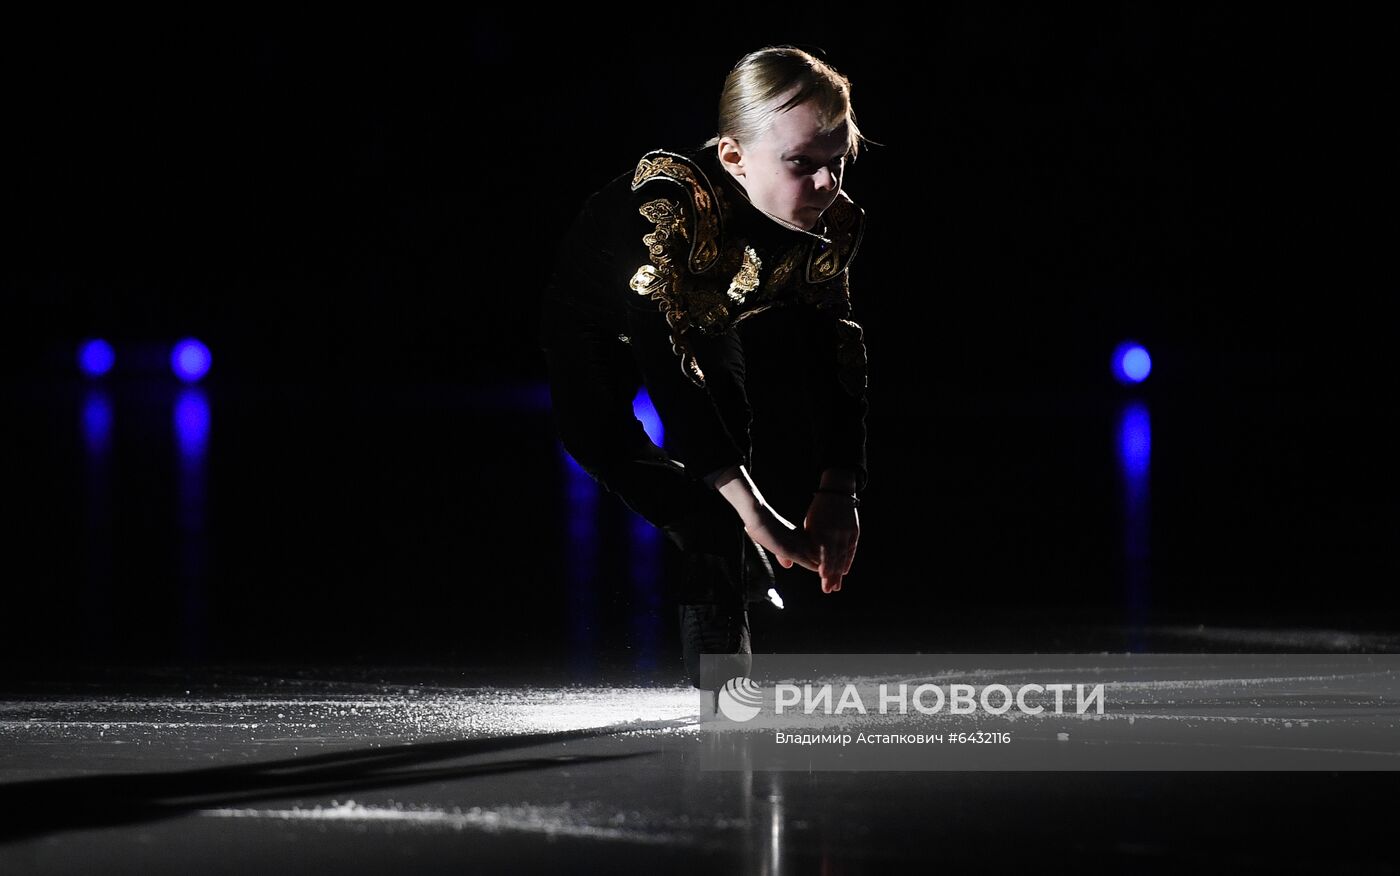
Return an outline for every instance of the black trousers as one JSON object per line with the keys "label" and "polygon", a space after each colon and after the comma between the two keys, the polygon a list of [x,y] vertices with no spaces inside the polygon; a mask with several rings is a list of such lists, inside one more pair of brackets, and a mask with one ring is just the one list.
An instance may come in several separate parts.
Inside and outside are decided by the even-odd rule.
{"label": "black trousers", "polygon": [[[763,601],[774,575],[762,550],[748,537],[736,512],[720,494],[701,480],[702,472],[692,472],[652,441],[633,413],[633,400],[644,379],[633,346],[621,340],[615,326],[566,300],[548,294],[544,297],[540,342],[547,361],[555,428],[566,450],[594,480],[661,531],[682,554],[680,579],[666,583],[668,593],[676,602],[733,604]],[[731,355],[743,356],[735,334]]]}

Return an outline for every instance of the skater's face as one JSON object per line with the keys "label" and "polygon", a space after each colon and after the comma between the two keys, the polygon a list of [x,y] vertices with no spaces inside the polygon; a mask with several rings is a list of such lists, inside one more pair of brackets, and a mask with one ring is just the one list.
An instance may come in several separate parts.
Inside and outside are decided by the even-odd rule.
{"label": "skater's face", "polygon": [[849,148],[847,128],[844,121],[825,133],[814,102],[808,101],[777,115],[768,129],[755,141],[743,144],[731,137],[722,137],[718,145],[721,163],[742,187],[754,206],[774,218],[804,230],[812,230],[818,223],[822,214],[837,198],[841,188],[846,158]]}

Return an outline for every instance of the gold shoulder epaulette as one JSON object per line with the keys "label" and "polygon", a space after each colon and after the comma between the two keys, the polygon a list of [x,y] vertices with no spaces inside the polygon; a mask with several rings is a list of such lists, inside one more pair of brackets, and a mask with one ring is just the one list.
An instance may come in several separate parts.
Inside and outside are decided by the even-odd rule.
{"label": "gold shoulder epaulette", "polygon": [[665,179],[685,188],[690,205],[694,231],[688,261],[689,271],[699,274],[711,268],[718,258],[721,235],[721,219],[713,187],[701,168],[691,159],[683,155],[659,149],[646,153],[637,164],[631,185],[634,192],[652,180]]}

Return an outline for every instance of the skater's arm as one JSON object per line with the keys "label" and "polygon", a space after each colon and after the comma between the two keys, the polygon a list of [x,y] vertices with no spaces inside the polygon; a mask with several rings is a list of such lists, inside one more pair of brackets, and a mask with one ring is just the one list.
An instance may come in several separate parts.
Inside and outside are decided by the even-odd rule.
{"label": "skater's arm", "polygon": [[743,384],[743,352],[736,335],[704,305],[704,296],[692,292],[696,279],[689,269],[691,246],[700,233],[688,186],[664,175],[652,177],[631,193],[626,216],[615,224],[615,249],[631,272],[627,282],[626,334],[644,383],[665,428],[667,450],[697,477],[747,461],[749,408]]}
{"label": "skater's arm", "polygon": [[815,394],[814,427],[816,455],[823,474],[804,519],[804,528],[818,547],[823,593],[839,591],[854,559],[860,535],[857,493],[866,486],[866,358],[861,327],[847,318],[827,316],[822,321],[826,330],[818,357],[819,392]]}
{"label": "skater's arm", "polygon": [[722,470],[715,479],[715,486],[740,516],[748,533],[763,547],[773,553],[784,568],[790,568],[795,564],[814,572],[818,571],[820,562],[818,550],[805,533],[784,518],[767,503],[743,466],[736,465]]}
{"label": "skater's arm", "polygon": [[803,522],[805,530],[818,548],[823,592],[839,591],[853,561],[860,534],[857,493],[866,486],[866,354],[862,329],[851,317],[849,273],[844,272],[823,287],[809,316],[811,329],[807,358],[810,391],[809,398],[816,462],[822,474]]}
{"label": "skater's arm", "polygon": [[686,369],[689,363],[676,354],[670,326],[662,312],[632,307],[629,313],[630,342],[652,400],[666,429],[666,450],[695,472],[704,473],[702,481],[719,491],[741,517],[748,533],[786,568],[798,565],[816,572],[820,563],[818,550],[804,532],[785,519],[765,501],[743,467],[749,442],[748,423],[750,414],[744,386],[742,349],[734,330],[713,336],[692,332],[684,335],[684,348],[704,374],[703,386],[692,380]]}
{"label": "skater's arm", "polygon": [[806,311],[807,329],[803,372],[808,378],[810,412],[816,468],[823,472],[837,470],[854,474],[853,492],[863,491],[868,479],[866,458],[867,376],[868,371],[863,328],[852,319],[848,271],[819,287],[817,306]]}
{"label": "skater's arm", "polygon": [[670,329],[664,315],[653,307],[650,311],[632,307],[627,315],[629,341],[645,387],[666,431],[665,444],[668,452],[697,475],[737,465],[745,461],[748,438],[743,421],[745,401],[740,392],[740,412],[726,419],[718,402],[723,393],[719,383],[726,378],[721,367],[708,368],[706,386],[698,386],[684,373],[682,360],[673,351]]}

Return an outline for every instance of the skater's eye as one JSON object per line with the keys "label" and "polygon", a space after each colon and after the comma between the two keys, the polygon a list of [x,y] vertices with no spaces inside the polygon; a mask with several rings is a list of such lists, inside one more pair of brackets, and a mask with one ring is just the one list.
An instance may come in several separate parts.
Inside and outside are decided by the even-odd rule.
{"label": "skater's eye", "polygon": [[[834,174],[839,174],[843,168],[845,157],[844,155],[830,161],[829,166]],[[812,165],[812,160],[805,156],[798,156],[790,160],[794,163],[802,167],[807,167]]]}

